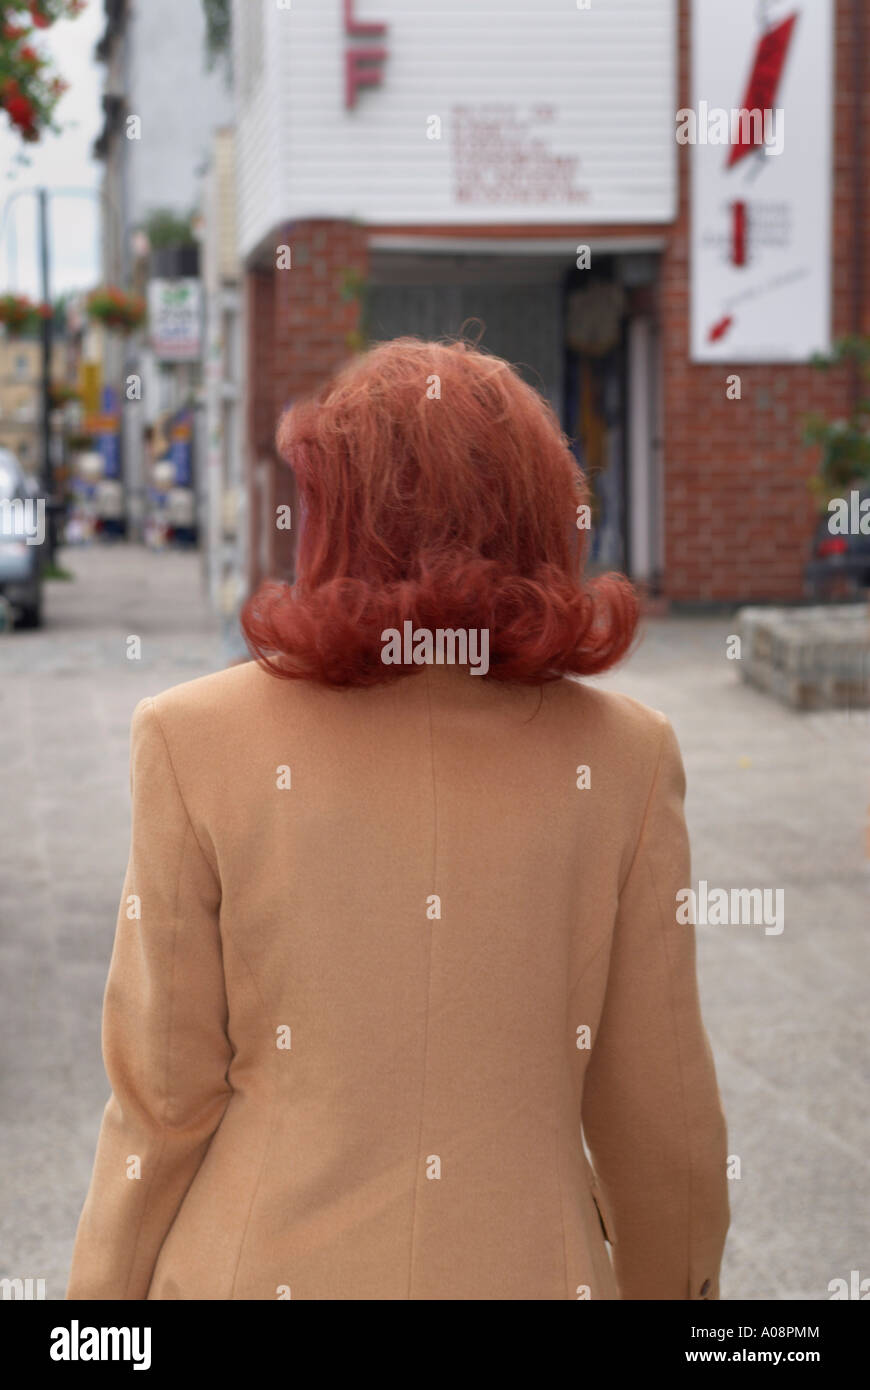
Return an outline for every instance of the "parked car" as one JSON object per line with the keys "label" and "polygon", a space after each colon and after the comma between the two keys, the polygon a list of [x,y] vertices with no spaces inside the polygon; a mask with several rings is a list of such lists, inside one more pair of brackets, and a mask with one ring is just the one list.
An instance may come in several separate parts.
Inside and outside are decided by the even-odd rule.
{"label": "parked car", "polygon": [[41,504],[39,484],[36,479],[24,472],[16,456],[10,450],[0,449],[0,596],[11,609],[21,627],[38,627],[42,619],[42,575],[45,552],[46,526],[46,508]]}
{"label": "parked car", "polygon": [[[851,525],[844,535],[830,530],[831,515],[826,512],[819,522],[812,544],[812,557],[805,569],[805,583],[808,596],[817,599],[846,599],[859,597],[862,591],[870,588],[870,530],[863,535],[859,526]],[[865,527],[870,510],[870,486],[858,490],[857,501],[849,496],[851,519],[863,518]]]}

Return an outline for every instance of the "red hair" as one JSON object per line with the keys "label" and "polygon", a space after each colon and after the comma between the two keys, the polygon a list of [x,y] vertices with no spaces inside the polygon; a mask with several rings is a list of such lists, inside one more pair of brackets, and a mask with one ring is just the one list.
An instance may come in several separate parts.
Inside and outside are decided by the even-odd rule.
{"label": "red hair", "polygon": [[347,364],[315,398],[297,403],[280,418],[276,444],[297,478],[302,515],[295,585],[268,581],[247,601],[241,626],[251,652],[272,674],[341,686],[370,685],[418,671],[421,667],[383,664],[382,632],[410,620],[420,628],[489,629],[489,678],[538,683],[567,674],[599,673],[626,655],[637,628],[639,600],[626,578],[614,574],[583,582],[586,530],[577,529],[578,506],[588,502],[587,485],[551,408],[505,361],[462,343],[435,343],[407,337],[383,343]]}

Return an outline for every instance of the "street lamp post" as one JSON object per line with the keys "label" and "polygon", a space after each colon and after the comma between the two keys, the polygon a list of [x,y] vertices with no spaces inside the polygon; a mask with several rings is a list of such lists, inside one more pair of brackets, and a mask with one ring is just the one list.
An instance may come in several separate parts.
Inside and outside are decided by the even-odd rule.
{"label": "street lamp post", "polygon": [[57,510],[54,492],[54,472],[52,454],[51,415],[51,366],[53,331],[50,291],[50,267],[48,225],[48,193],[43,186],[38,191],[41,297],[44,310],[42,321],[42,476],[46,509],[48,514],[47,535],[47,557],[49,565],[54,563],[56,551],[56,518]]}

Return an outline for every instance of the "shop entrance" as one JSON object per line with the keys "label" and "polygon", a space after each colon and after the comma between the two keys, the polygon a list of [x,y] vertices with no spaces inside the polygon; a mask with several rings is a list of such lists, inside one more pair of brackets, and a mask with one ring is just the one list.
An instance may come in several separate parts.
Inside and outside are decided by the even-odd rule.
{"label": "shop entrance", "polygon": [[[482,331],[481,346],[513,363],[530,383],[551,401],[591,486],[593,521],[588,567],[593,572],[617,568],[655,588],[661,567],[659,420],[655,289],[659,264],[655,254],[595,254],[594,269],[576,270],[574,247],[556,253],[535,251],[525,254],[446,252],[374,251],[366,302],[366,329],[370,342],[410,334],[428,339]],[[468,320],[480,321],[469,330]]]}
{"label": "shop entrance", "polygon": [[425,338],[457,337],[466,325],[466,335],[474,339],[481,333],[480,346],[516,365],[524,377],[549,399],[561,417],[563,384],[561,318],[564,259],[531,255],[517,256],[443,253],[419,254],[397,252],[373,255],[371,280],[367,303],[368,337],[372,342],[409,334]]}
{"label": "shop entrance", "polygon": [[618,569],[656,589],[661,571],[659,386],[656,290],[658,264],[656,256],[639,253],[595,255],[592,268],[571,270],[564,283],[564,426],[592,491],[592,532],[588,562],[591,572]]}

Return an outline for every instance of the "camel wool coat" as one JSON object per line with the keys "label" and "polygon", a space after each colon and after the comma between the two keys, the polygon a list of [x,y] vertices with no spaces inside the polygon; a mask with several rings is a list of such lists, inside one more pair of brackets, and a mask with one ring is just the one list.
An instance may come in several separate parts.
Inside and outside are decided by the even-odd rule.
{"label": "camel wool coat", "polygon": [[676,923],[676,892],[691,885],[681,755],[669,720],[633,699],[566,678],[537,688],[496,682],[439,665],[376,687],[340,691],[274,677],[252,662],[181,685],[136,706],[131,733],[132,842],[103,1006],[103,1054],[111,1088],[73,1256],[68,1299],[536,1300],[715,1299],[728,1218],[725,1124],[696,984],[694,927]]}

